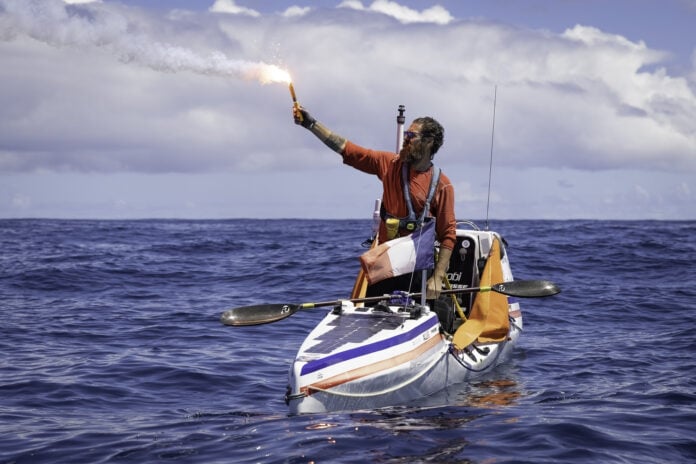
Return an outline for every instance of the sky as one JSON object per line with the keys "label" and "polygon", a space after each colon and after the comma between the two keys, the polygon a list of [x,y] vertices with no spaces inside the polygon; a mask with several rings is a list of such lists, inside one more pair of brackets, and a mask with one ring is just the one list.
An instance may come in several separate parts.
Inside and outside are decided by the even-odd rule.
{"label": "sky", "polygon": [[319,1],[221,0],[0,0],[0,218],[329,218],[370,218],[382,187],[378,179],[342,164],[342,159],[291,119],[292,100],[282,72],[291,76],[299,102],[321,123],[357,144],[381,150],[396,150],[396,108],[405,105],[407,122],[420,116],[434,116],[445,128],[445,142],[434,159],[455,185],[457,219],[696,219],[696,27],[696,0],[323,0]]}

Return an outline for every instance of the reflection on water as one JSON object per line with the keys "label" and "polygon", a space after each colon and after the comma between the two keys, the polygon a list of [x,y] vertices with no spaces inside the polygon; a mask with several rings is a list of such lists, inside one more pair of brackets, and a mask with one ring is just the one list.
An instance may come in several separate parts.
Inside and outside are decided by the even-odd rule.
{"label": "reflection on water", "polygon": [[306,430],[322,430],[331,428],[336,427],[336,424],[322,422],[314,424],[310,424],[305,427]]}
{"label": "reflection on water", "polygon": [[466,396],[464,405],[476,407],[506,407],[515,405],[517,401],[522,395],[521,391],[516,381],[512,379],[498,379],[494,380],[484,381],[472,384],[472,393]]}
{"label": "reflection on water", "polygon": [[[451,387],[437,394],[407,406],[382,408],[372,411],[360,411],[349,413],[344,416],[351,424],[353,434],[363,437],[365,449],[370,450],[370,461],[382,463],[439,462],[468,462],[467,454],[495,438],[495,434],[491,435],[492,428],[501,434],[509,433],[510,425],[518,422],[516,405],[523,396],[523,390],[516,379],[514,369],[505,369],[480,380]],[[373,444],[387,440],[391,445],[372,448]],[[481,437],[481,429],[489,431]]]}
{"label": "reflection on water", "polygon": [[422,430],[428,430],[439,429],[444,430],[460,428],[465,424],[477,418],[477,415],[463,414],[465,415],[444,415],[440,412],[440,408],[421,408],[392,407],[376,410],[374,412],[356,413],[351,414],[351,418],[359,423],[395,432],[408,432]]}
{"label": "reflection on water", "polygon": [[[456,385],[414,404],[410,406],[396,406],[383,408],[372,411],[361,411],[348,414],[356,423],[403,432],[418,430],[431,430],[435,429],[448,430],[462,428],[468,423],[480,417],[495,413],[501,409],[516,405],[518,400],[522,397],[522,390],[517,381],[509,376],[476,381],[468,384]],[[452,406],[459,406],[462,408],[452,409]]]}

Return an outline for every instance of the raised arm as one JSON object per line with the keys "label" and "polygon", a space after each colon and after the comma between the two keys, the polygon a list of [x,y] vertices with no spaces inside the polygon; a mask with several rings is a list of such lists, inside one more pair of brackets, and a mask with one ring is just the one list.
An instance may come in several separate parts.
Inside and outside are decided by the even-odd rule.
{"label": "raised arm", "polygon": [[307,129],[311,132],[325,144],[334,151],[340,154],[342,154],[347,141],[344,137],[334,133],[314,118],[301,106],[297,107],[293,106],[293,115],[295,123]]}

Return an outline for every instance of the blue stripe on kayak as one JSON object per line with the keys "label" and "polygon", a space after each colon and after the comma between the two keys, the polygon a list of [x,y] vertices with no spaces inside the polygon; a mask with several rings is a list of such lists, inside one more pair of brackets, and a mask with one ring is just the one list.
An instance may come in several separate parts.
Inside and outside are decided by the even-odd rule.
{"label": "blue stripe on kayak", "polygon": [[425,332],[439,323],[437,317],[431,317],[424,323],[416,327],[405,333],[389,338],[366,345],[361,346],[334,354],[320,359],[309,361],[302,367],[300,375],[306,375],[334,364],[383,350],[390,347],[403,343]]}

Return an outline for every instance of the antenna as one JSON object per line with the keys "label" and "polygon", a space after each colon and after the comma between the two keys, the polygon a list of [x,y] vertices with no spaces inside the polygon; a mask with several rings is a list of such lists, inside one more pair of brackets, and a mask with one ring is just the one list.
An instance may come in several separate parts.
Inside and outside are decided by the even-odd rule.
{"label": "antenna", "polygon": [[495,85],[494,90],[493,118],[492,123],[492,130],[491,137],[489,169],[488,190],[487,200],[486,215],[486,224],[485,229],[489,231],[489,210],[490,206],[491,186],[492,171],[493,159],[494,135],[495,129],[496,107],[497,101],[497,85]]}

